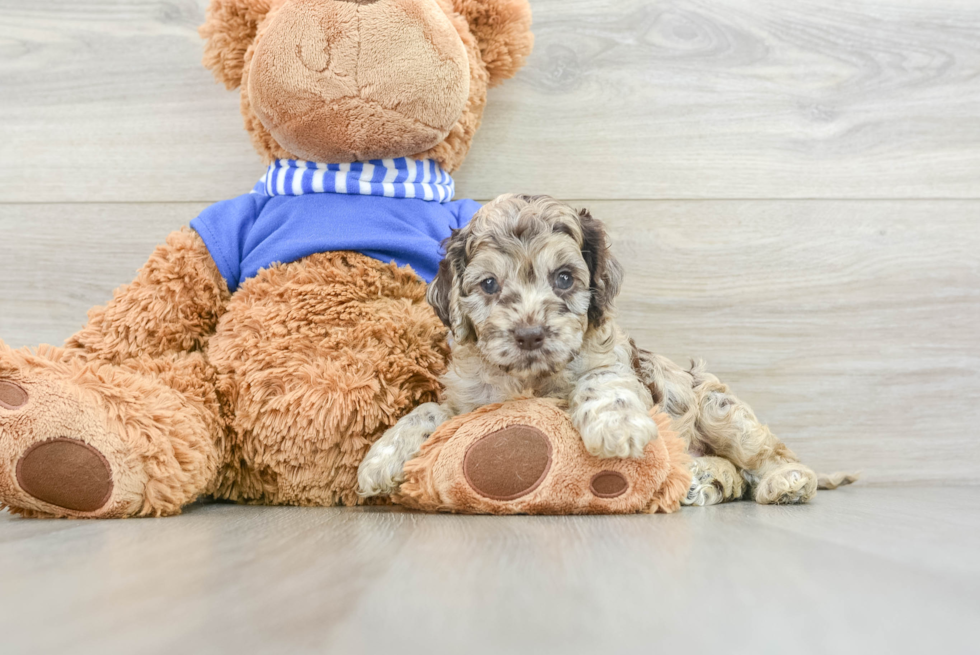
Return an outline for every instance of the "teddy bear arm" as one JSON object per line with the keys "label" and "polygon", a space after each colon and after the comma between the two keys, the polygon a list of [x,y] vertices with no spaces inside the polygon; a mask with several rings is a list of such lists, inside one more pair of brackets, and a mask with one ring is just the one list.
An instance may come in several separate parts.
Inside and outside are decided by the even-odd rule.
{"label": "teddy bear arm", "polygon": [[90,309],[87,324],[65,343],[71,357],[117,363],[136,357],[158,357],[170,353],[180,353],[202,349],[206,340],[213,332],[230,299],[228,288],[202,239],[195,231],[185,227],[169,235],[164,245],[158,246],[147,262],[138,272],[134,281],[117,289],[108,304]]}

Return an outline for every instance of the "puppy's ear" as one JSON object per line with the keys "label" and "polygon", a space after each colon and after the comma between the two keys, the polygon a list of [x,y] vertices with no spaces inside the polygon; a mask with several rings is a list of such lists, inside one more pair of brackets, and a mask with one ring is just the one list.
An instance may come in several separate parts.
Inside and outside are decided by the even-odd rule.
{"label": "puppy's ear", "polygon": [[588,312],[589,326],[595,328],[603,323],[606,313],[612,309],[614,300],[620,291],[623,275],[622,267],[610,251],[605,231],[601,222],[593,218],[587,210],[583,209],[578,213],[583,236],[582,255],[590,271],[590,280],[591,300]]}
{"label": "puppy's ear", "polygon": [[449,260],[444,258],[440,263],[437,275],[429,285],[426,292],[426,300],[432,307],[443,324],[451,329],[450,307],[453,275]]}
{"label": "puppy's ear", "polygon": [[533,47],[534,37],[530,30],[531,24],[531,9],[528,0],[452,0],[453,8],[467,20],[471,32],[476,39],[485,65],[490,76],[490,86],[494,86],[509,78],[513,77],[524,64]]}
{"label": "puppy's ear", "polygon": [[467,262],[467,243],[468,239],[465,229],[453,230],[451,236],[442,243],[446,254],[440,263],[438,273],[428,287],[426,295],[427,302],[431,305],[442,322],[449,328],[457,342],[461,343],[469,339],[471,335],[464,317],[458,309],[458,304],[461,292],[461,281]]}
{"label": "puppy's ear", "polygon": [[198,30],[201,37],[207,40],[203,60],[204,65],[212,71],[216,79],[230,90],[240,87],[246,51],[255,39],[260,24],[269,12],[271,7],[271,0],[212,0],[207,10],[205,23]]}

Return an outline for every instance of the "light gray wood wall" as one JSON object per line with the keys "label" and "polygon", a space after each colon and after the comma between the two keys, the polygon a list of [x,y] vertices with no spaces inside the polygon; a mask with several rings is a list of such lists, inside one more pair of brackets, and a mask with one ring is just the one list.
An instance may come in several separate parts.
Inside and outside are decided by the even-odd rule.
{"label": "light gray wood wall", "polygon": [[[460,194],[484,199],[506,191],[546,192],[589,207],[608,223],[629,276],[621,304],[622,320],[643,345],[679,359],[702,356],[808,461],[822,469],[863,468],[868,482],[980,482],[980,23],[980,4],[970,0],[713,0],[533,0],[538,47],[520,77],[492,92],[484,126],[457,180]],[[85,311],[127,280],[167,232],[188,222],[205,204],[245,192],[263,171],[241,127],[237,95],[215,84],[199,62],[202,45],[196,33],[206,0],[51,0],[41,3],[0,0],[0,338],[12,346],[62,341],[85,321]]]}

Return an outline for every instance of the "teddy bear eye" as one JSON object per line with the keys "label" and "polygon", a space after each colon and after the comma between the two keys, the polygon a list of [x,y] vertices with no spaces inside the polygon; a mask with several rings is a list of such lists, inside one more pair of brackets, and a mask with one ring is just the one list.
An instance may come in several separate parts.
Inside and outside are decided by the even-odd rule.
{"label": "teddy bear eye", "polygon": [[570,273],[566,271],[561,271],[556,275],[554,285],[558,290],[566,290],[572,287],[574,279]]}
{"label": "teddy bear eye", "polygon": [[483,291],[489,295],[493,295],[499,291],[499,286],[497,280],[493,277],[489,277],[480,282],[480,286]]}

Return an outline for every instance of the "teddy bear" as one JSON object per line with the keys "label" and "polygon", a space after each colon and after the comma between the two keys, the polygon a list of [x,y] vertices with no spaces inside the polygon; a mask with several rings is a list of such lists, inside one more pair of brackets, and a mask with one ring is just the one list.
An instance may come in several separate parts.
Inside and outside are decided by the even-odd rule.
{"label": "teddy bear", "polygon": [[423,297],[440,261],[440,242],[469,220],[479,204],[455,199],[452,173],[461,165],[480,124],[489,88],[515,75],[533,46],[528,0],[212,0],[200,33],[206,40],[204,63],[230,90],[239,89],[244,126],[269,169],[249,193],[211,206],[156,249],[131,283],[116,290],[108,304],[91,309],[87,323],[63,345],[14,350],[0,342],[0,507],[27,517],[111,518],[173,515],[202,495],[253,504],[357,505],[356,467],[372,442],[413,406],[436,399],[447,359],[446,330]]}

